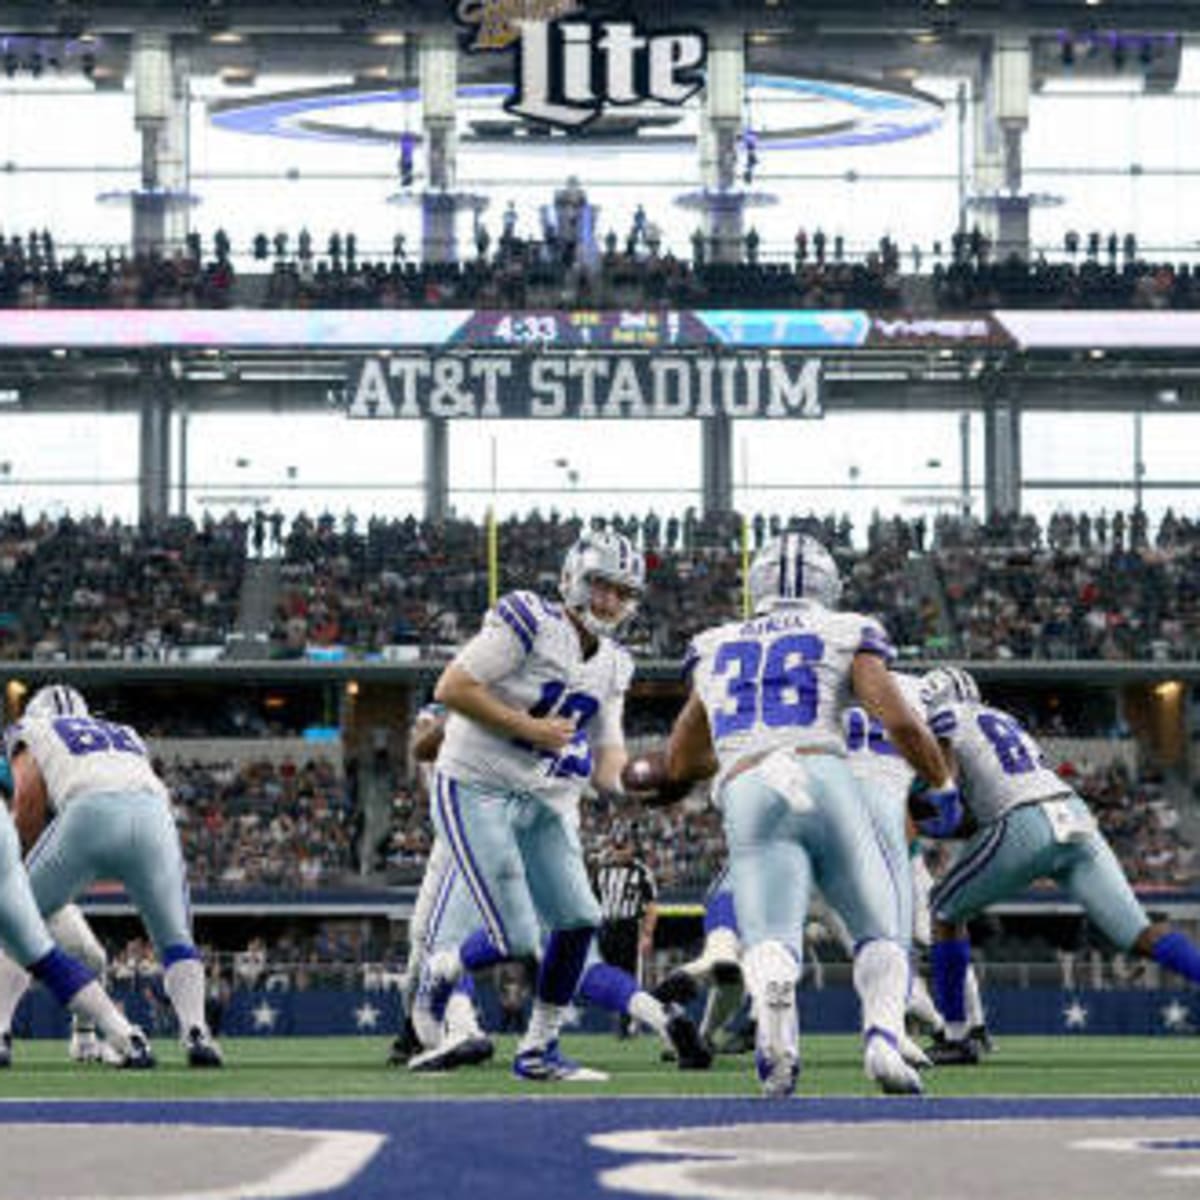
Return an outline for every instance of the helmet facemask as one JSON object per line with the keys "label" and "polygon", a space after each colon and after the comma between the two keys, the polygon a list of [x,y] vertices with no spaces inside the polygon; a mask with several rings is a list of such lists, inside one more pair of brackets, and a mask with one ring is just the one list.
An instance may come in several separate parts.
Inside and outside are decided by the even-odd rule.
{"label": "helmet facemask", "polygon": [[[634,615],[644,588],[644,561],[641,555],[623,535],[608,533],[593,533],[582,536],[570,549],[564,561],[560,584],[560,591],[565,605],[588,631],[598,637],[614,637]],[[596,581],[603,581],[621,593],[620,610],[612,617],[603,617],[593,610],[593,586]]]}

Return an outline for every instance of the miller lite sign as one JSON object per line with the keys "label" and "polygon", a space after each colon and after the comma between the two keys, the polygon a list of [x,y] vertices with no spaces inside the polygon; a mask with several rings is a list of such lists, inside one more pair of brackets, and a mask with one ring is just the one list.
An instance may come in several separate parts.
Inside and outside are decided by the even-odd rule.
{"label": "miller lite sign", "polygon": [[493,0],[503,7],[506,24],[518,32],[515,41],[506,40],[493,22],[491,34],[482,37],[488,5],[456,8],[456,18],[473,30],[468,50],[486,50],[514,44],[516,53],[515,92],[503,103],[506,110],[522,118],[574,132],[582,130],[608,108],[653,103],[680,107],[703,87],[708,40],[703,32],[691,29],[647,31],[631,20],[589,20],[571,10],[555,17],[525,17],[542,6]]}

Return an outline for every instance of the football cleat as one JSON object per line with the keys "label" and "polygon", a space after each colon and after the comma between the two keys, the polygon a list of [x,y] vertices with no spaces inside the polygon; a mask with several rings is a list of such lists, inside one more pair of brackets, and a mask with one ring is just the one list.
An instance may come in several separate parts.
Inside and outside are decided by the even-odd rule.
{"label": "football cleat", "polygon": [[899,1050],[895,1038],[879,1028],[873,1028],[867,1032],[864,1053],[864,1072],[868,1078],[876,1082],[885,1094],[922,1094],[923,1085],[918,1073],[906,1063]]}
{"label": "football cleat", "polygon": [[687,1005],[699,994],[699,988],[696,982],[687,972],[677,971],[671,974],[652,990],[652,995],[663,1005]]}
{"label": "football cleat", "polygon": [[706,1070],[711,1067],[713,1058],[712,1051],[700,1034],[695,1024],[683,1009],[672,1009],[670,1013],[665,1032],[674,1052],[674,1057],[680,1070]]}
{"label": "football cleat", "polygon": [[494,1046],[490,1038],[481,1033],[465,1033],[457,1037],[446,1037],[439,1046],[415,1055],[408,1060],[408,1069],[413,1072],[426,1073],[451,1071],[460,1067],[482,1064],[494,1056]]}
{"label": "football cleat", "polygon": [[154,1069],[156,1063],[155,1057],[145,1034],[134,1026],[128,1037],[128,1044],[125,1050],[117,1053],[112,1063],[119,1069],[134,1070]]}
{"label": "football cleat", "polygon": [[773,1054],[761,1048],[755,1051],[756,1072],[765,1098],[787,1098],[794,1094],[800,1071],[800,1058],[793,1050]]}
{"label": "football cleat", "polygon": [[936,1066],[977,1065],[981,1062],[981,1054],[979,1044],[969,1037],[961,1039],[950,1039],[943,1034],[935,1036],[927,1052],[930,1059]]}
{"label": "football cleat", "polygon": [[187,1054],[188,1066],[194,1068],[219,1068],[224,1065],[222,1051],[214,1039],[199,1027],[192,1027],[182,1041]]}
{"label": "football cleat", "polygon": [[933,1062],[923,1049],[905,1032],[901,1032],[898,1037],[897,1044],[901,1056],[908,1065],[918,1070],[924,1070],[934,1066]]}
{"label": "football cleat", "polygon": [[74,1031],[71,1036],[68,1049],[69,1057],[71,1061],[82,1063],[104,1063],[103,1045],[92,1029]]}
{"label": "football cleat", "polygon": [[993,1052],[995,1048],[994,1041],[986,1025],[980,1024],[970,1028],[967,1033],[967,1039],[975,1043],[982,1057]]}
{"label": "football cleat", "polygon": [[12,1035],[10,1031],[5,1031],[0,1036],[0,1069],[10,1068],[12,1064]]}
{"label": "football cleat", "polygon": [[583,1066],[560,1053],[558,1040],[556,1039],[543,1046],[519,1050],[513,1061],[513,1073],[516,1078],[539,1082],[604,1082],[610,1078],[607,1073]]}
{"label": "football cleat", "polygon": [[418,1037],[411,1018],[406,1016],[402,1029],[392,1042],[387,1061],[388,1066],[404,1066],[415,1056],[423,1052],[423,1046]]}

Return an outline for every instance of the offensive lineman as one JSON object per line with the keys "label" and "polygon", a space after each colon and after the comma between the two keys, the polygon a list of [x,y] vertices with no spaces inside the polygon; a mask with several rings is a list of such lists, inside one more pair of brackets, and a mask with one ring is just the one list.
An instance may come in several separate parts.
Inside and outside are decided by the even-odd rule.
{"label": "offensive lineman", "polygon": [[434,986],[452,982],[445,974],[482,969],[506,958],[535,956],[540,945],[539,915],[550,932],[539,967],[530,1025],[518,1047],[513,1068],[518,1078],[552,1081],[584,1078],[585,1070],[560,1054],[559,1033],[565,1011],[577,989],[600,914],[584,865],[578,829],[578,801],[589,776],[601,792],[618,793],[626,755],[622,730],[624,699],[633,671],[631,656],[614,638],[621,625],[631,616],[644,589],[644,561],[625,536],[597,531],[582,535],[565,556],[560,583],[561,605],[526,591],[507,594],[486,616],[483,627],[441,674],[434,697],[451,711],[435,774],[434,820],[484,921],[484,930],[468,938]]}
{"label": "offensive lineman", "polygon": [[1151,923],[1085,803],[1047,764],[1041,748],[1013,716],[982,701],[975,679],[959,668],[938,668],[925,675],[922,687],[930,724],[962,781],[964,803],[976,830],[932,896],[936,926],[932,960],[935,996],[946,1020],[948,1043],[961,1045],[967,1037],[963,979],[971,957],[966,923],[990,905],[1020,893],[1037,878],[1050,878],[1081,904],[1087,914],[1118,949],[1151,960],[1194,983],[1200,983],[1200,950],[1187,936],[1164,923]]}
{"label": "offensive lineman", "polygon": [[[31,698],[21,719],[5,732],[14,779],[14,816],[37,905],[43,914],[57,912],[98,876],[121,881],[147,927],[164,968],[164,987],[176,1014],[190,1067],[220,1067],[224,1059],[205,1022],[203,964],[192,940],[185,865],[165,786],[151,767],[145,745],[133,728],[93,717],[81,693],[69,686],[43,687]],[[9,996],[0,998],[0,1006],[17,1003]]]}
{"label": "offensive lineman", "polygon": [[[128,1022],[112,1002],[89,969],[56,946],[42,918],[22,863],[18,835],[7,807],[0,803],[0,940],[6,952],[0,963],[15,982],[15,996],[0,1023],[0,1069],[12,1065],[11,1016],[32,975],[46,986],[60,1003],[71,1010],[74,1018],[81,1018],[87,1027],[103,1030],[112,1049],[112,1065],[135,1069],[152,1068],[156,1062],[143,1032]],[[8,743],[3,762],[6,789],[16,787],[20,770],[11,763],[15,753]]]}
{"label": "offensive lineman", "polygon": [[899,882],[889,870],[855,780],[846,765],[840,715],[854,696],[883,722],[895,744],[922,777],[936,785],[930,796],[950,804],[954,790],[935,740],[902,698],[886,666],[894,653],[881,626],[864,615],[832,611],[842,591],[836,567],[827,551],[811,537],[790,533],[768,543],[754,556],[748,582],[755,618],[721,625],[696,637],[689,652],[694,687],[671,733],[667,754],[667,780],[678,783],[716,773],[714,796],[722,809],[736,909],[745,944],[742,967],[757,1023],[756,1066],[766,1096],[792,1094],[800,1067],[795,992],[803,949],[796,939],[814,879],[850,927],[856,942],[854,978],[863,1005],[864,1071],[887,1092],[920,1092],[920,1078],[899,1053],[909,964],[901,944]]}

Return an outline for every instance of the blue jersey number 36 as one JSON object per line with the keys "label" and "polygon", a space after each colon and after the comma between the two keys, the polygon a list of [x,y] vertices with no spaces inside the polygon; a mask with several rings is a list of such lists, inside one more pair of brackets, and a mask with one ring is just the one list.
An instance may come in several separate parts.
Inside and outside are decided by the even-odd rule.
{"label": "blue jersey number 36", "polygon": [[765,726],[773,728],[811,725],[816,718],[818,694],[817,679],[811,665],[823,659],[824,640],[812,634],[783,635],[767,645],[751,640],[738,640],[722,644],[715,657],[713,671],[716,676],[729,676],[726,693],[731,704],[714,713],[713,734],[715,739],[750,730],[760,718]]}

